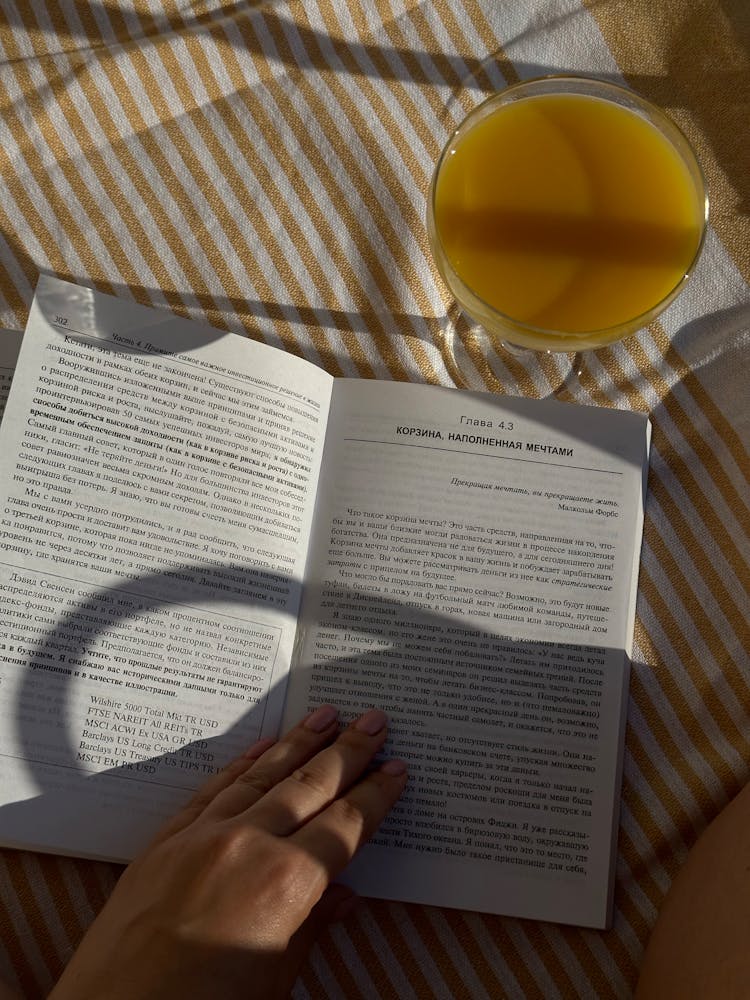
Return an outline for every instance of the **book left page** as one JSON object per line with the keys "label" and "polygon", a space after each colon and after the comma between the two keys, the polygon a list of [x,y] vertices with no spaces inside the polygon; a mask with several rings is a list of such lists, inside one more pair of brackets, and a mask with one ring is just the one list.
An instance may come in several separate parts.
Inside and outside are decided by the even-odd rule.
{"label": "book left page", "polygon": [[0,580],[3,625],[0,634],[0,839],[5,845],[127,860],[204,779],[262,735],[276,735],[282,710],[331,391],[332,377],[298,357],[167,314],[43,276],[38,285],[0,432],[2,462]]}
{"label": "book left page", "polygon": [[22,339],[22,333],[18,331],[4,330],[0,331],[0,421],[3,415],[13,377]]}

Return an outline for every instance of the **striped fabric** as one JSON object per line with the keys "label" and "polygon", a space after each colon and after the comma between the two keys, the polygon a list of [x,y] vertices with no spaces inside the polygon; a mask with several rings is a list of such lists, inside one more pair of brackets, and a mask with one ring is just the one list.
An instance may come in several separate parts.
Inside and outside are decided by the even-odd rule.
{"label": "striped fabric", "polygon": [[[671,880],[699,833],[747,779],[750,756],[750,505],[748,500],[750,416],[745,368],[750,356],[749,22],[745,0],[304,0],[265,2],[235,0],[0,0],[0,326],[22,329],[38,273],[45,272],[246,334],[309,358],[337,375],[452,383],[440,343],[445,323],[467,332],[431,262],[424,224],[425,196],[432,166],[451,128],[465,111],[502,83],[555,71],[582,71],[625,82],[670,111],[694,142],[708,176],[713,215],[703,259],[686,293],[648,330],[591,358],[569,393],[579,401],[650,411],[654,434],[627,737],[614,929],[605,933],[386,902],[368,902],[317,946],[296,987],[297,998],[508,998],[629,997],[645,944]],[[28,997],[44,996],[117,878],[114,866],[6,851],[0,854],[0,910],[3,972]],[[468,384],[496,389],[513,374],[530,394],[544,393],[556,376],[556,363],[492,370],[468,341],[465,359]]]}

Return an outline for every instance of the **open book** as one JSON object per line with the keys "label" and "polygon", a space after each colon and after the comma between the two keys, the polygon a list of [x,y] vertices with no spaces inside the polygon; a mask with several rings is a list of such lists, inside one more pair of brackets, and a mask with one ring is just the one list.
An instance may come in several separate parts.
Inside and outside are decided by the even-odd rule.
{"label": "open book", "polygon": [[43,276],[32,307],[0,434],[2,534],[0,577],[4,625],[0,637],[0,841],[7,845],[100,858],[129,859],[202,780],[261,736],[274,735],[320,703],[335,703],[346,720],[371,705],[385,709],[391,720],[388,752],[409,760],[411,779],[405,796],[344,876],[365,895],[604,927],[611,914],[621,766],[648,449],[648,421],[641,414],[448,390],[432,386],[333,378],[313,364],[279,350]]}
{"label": "open book", "polygon": [[15,331],[0,329],[0,418],[1,420],[9,393],[22,339],[22,333]]}

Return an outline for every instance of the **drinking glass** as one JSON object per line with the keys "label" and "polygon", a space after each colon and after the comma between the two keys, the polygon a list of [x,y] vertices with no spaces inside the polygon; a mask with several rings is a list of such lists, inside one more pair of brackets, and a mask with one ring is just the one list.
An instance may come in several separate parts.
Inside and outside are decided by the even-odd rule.
{"label": "drinking glass", "polygon": [[[484,364],[498,357],[504,391],[529,391],[509,374],[525,358],[544,355],[554,359],[559,380],[552,392],[565,387],[572,371],[580,373],[584,352],[608,345],[638,331],[657,317],[682,290],[699,257],[707,226],[708,200],[702,169],[686,137],[664,112],[627,88],[590,77],[558,75],[529,80],[503,89],[476,106],[451,135],[435,167],[427,200],[427,229],[435,264],[456,302],[472,323],[461,344]],[[457,381],[469,384],[455,349],[456,323],[446,322],[444,342],[447,363]]]}

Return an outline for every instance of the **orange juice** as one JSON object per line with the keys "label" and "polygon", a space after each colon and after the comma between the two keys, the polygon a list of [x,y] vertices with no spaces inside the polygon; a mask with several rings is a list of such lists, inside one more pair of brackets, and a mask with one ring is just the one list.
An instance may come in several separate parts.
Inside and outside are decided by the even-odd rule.
{"label": "orange juice", "polygon": [[603,333],[642,315],[667,297],[690,269],[701,242],[705,208],[701,191],[679,151],[655,125],[631,109],[600,98],[578,94],[543,94],[498,106],[457,138],[444,155],[435,184],[433,206],[435,230],[450,266],[473,293],[500,313],[534,327],[575,335],[602,331],[601,343],[614,338]]}

